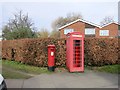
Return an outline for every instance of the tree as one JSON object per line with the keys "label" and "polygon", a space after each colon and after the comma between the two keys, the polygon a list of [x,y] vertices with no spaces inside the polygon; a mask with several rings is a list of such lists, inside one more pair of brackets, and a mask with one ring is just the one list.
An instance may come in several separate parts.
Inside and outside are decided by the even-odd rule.
{"label": "tree", "polygon": [[52,30],[51,34],[50,32],[50,37],[53,38],[59,38],[60,36],[60,32],[56,30]]}
{"label": "tree", "polygon": [[60,27],[73,21],[78,19],[83,18],[81,14],[77,13],[68,13],[66,17],[59,17],[55,20],[53,21],[52,25],[52,29],[55,30],[56,30]]}
{"label": "tree", "polygon": [[106,16],[100,23],[101,26],[103,26],[109,23],[114,22],[113,17],[109,16]]}
{"label": "tree", "polygon": [[51,26],[52,26],[52,31],[50,37],[58,38],[60,35],[58,29],[59,28],[62,26],[67,24],[73,21],[78,19],[83,18],[81,14],[77,13],[69,13],[65,16],[67,17],[59,17],[55,20],[53,22]]}
{"label": "tree", "polygon": [[16,14],[14,14],[14,18],[9,20],[9,22],[3,27],[2,32],[2,37],[5,41],[5,39],[8,40],[18,39],[25,38],[35,38],[36,37],[36,33],[30,18],[29,19],[28,14],[26,15],[23,14],[22,11],[20,11]]}
{"label": "tree", "polygon": [[49,37],[49,33],[47,29],[45,28],[41,28],[41,29],[37,34],[38,37],[41,38],[48,38]]}

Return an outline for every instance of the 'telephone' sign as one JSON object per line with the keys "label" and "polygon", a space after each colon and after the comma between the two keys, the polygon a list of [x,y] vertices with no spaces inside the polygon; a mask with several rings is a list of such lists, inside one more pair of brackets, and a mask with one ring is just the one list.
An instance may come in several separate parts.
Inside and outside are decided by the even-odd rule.
{"label": "'telephone' sign", "polygon": [[82,35],[72,35],[72,37],[82,37]]}

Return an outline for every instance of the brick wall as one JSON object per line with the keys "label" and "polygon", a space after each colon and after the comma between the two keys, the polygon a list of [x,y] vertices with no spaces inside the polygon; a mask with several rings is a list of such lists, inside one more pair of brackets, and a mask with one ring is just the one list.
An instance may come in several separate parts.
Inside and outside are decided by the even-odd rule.
{"label": "brick wall", "polygon": [[[118,35],[118,25],[114,23],[111,24],[101,28],[95,27],[95,34],[96,32],[95,37],[98,38],[102,38],[113,37],[117,37]],[[85,27],[89,26],[88,25],[82,22],[77,22],[64,28],[60,30],[60,38],[66,38],[66,34],[65,36],[64,31],[65,28],[70,28],[75,30],[73,31],[77,31],[80,32],[84,34],[85,32]],[[99,34],[100,30],[109,30],[109,36],[100,36]],[[94,28],[94,26],[90,26],[88,27]]]}
{"label": "brick wall", "polygon": [[64,28],[60,30],[60,38],[66,38],[66,35],[64,33],[64,29],[66,28],[70,29],[69,28],[75,29],[73,30],[76,31],[80,32],[84,34],[85,27],[85,23],[81,22],[77,22]]}
{"label": "brick wall", "polygon": [[[114,23],[108,25],[104,27],[103,27],[98,30],[97,31],[96,36],[99,38],[112,37],[117,37],[118,35],[118,25]],[[100,29],[101,30],[109,30],[109,36],[99,36]]]}

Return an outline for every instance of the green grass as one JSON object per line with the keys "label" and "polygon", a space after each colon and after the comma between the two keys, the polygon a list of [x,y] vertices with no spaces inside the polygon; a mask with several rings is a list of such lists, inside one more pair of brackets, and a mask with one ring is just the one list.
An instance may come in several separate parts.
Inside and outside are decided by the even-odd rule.
{"label": "green grass", "polygon": [[[8,78],[11,79],[27,79],[31,77],[33,76],[31,75],[36,75],[44,73],[50,74],[51,72],[50,73],[47,69],[47,67],[37,67],[29,65],[26,65],[18,62],[6,60],[2,60],[2,67],[3,73],[2,73],[4,77],[8,79]],[[86,70],[92,69],[93,70],[101,72],[114,73],[119,73],[120,75],[120,65],[105,65],[107,66],[97,67],[85,67]],[[56,69],[57,72],[61,72],[65,70],[63,68],[61,69],[60,68]],[[1,65],[1,60],[0,63]]]}
{"label": "green grass", "polygon": [[3,67],[3,71],[2,75],[3,75],[5,79],[27,79],[31,77],[32,76],[24,74],[17,72],[16,72],[12,70],[4,69]]}
{"label": "green grass", "polygon": [[120,75],[120,65],[104,65],[106,66],[96,67],[92,67],[93,70],[101,72],[113,73],[117,74],[118,72]]}
{"label": "green grass", "polygon": [[23,64],[18,62],[12,61],[3,60],[2,63],[3,66],[8,67],[13,69],[22,71],[23,72],[34,74],[48,73],[51,73],[47,70],[47,66],[46,68],[44,67],[37,67],[29,65]]}
{"label": "green grass", "polygon": [[37,75],[43,73],[45,73],[49,74],[52,73],[47,70],[47,66],[46,68],[44,67],[37,67],[29,65],[26,65],[18,62],[5,60],[2,60],[3,75],[5,78],[29,78],[31,74],[32,75]]}

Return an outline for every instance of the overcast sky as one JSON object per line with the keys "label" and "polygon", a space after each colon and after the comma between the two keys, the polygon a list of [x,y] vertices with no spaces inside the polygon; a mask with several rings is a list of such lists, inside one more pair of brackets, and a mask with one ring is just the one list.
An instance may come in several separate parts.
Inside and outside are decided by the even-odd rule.
{"label": "overcast sky", "polygon": [[1,18],[0,19],[0,24],[4,23],[3,24],[3,25],[7,23],[9,19],[9,18],[13,18],[13,14],[20,10],[22,10],[24,14],[28,13],[29,15],[29,16],[35,24],[34,24],[38,29],[43,28],[47,28],[50,32],[51,30],[51,24],[56,18],[61,17],[59,16],[65,17],[67,13],[69,13],[73,12],[82,14],[83,18],[88,21],[90,21],[94,23],[99,24],[105,16],[112,16],[117,23],[118,19],[118,0],[109,0],[109,2],[104,0],[104,2],[100,0],[102,2],[98,2],[92,1],[93,2],[88,2],[85,0],[87,2],[80,2],[77,0],[78,1],[60,2],[61,1],[57,2],[52,1],[52,2],[47,1],[43,2],[8,2],[4,2],[1,4],[0,5],[0,17],[3,17]]}

